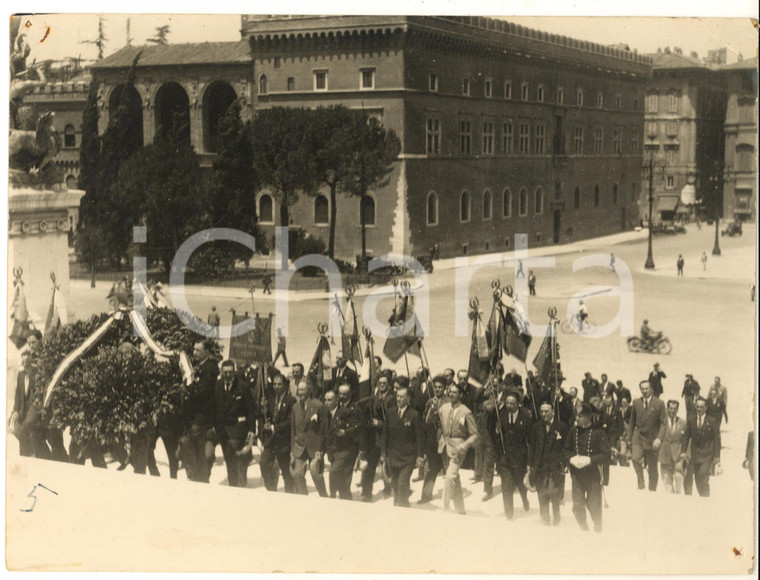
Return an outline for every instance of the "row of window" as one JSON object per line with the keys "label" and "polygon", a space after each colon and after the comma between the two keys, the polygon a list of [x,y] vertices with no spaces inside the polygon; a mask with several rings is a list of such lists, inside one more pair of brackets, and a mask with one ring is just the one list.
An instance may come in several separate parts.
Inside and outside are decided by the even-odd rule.
{"label": "row of window", "polygon": [[[665,133],[668,137],[673,138],[677,137],[679,133],[679,122],[676,120],[671,120],[663,123]],[[660,123],[653,121],[648,121],[646,124],[646,134],[651,139],[655,138],[659,133]]]}
{"label": "row of window", "polygon": [[[314,198],[313,205],[313,225],[326,226],[330,224],[330,214],[329,199],[324,195],[318,195]],[[260,224],[269,225],[274,224],[274,201],[271,195],[267,193],[262,193],[258,199],[258,220]],[[369,193],[361,198],[359,211],[361,212],[357,219],[357,223],[360,223],[362,213],[364,217],[364,225],[371,227],[376,226],[375,200]]]}
{"label": "row of window", "polygon": [[[667,94],[666,111],[670,113],[678,113],[679,111],[681,99],[681,92],[675,89],[671,89]],[[646,95],[645,102],[645,113],[655,113],[659,111],[660,101],[660,95],[656,92],[650,92]]]}
{"label": "row of window", "polygon": [[[434,191],[430,191],[427,196],[426,203],[426,222],[428,226],[438,225],[439,215],[439,195]],[[460,223],[469,223],[472,218],[472,197],[468,190],[460,193],[459,204],[459,217]],[[494,197],[490,189],[485,189],[482,194],[481,213],[482,222],[491,220],[494,214]],[[513,195],[511,189],[507,187],[501,193],[501,218],[512,218],[513,202]],[[530,210],[530,197],[527,187],[522,187],[519,192],[517,200],[518,208],[518,215],[522,217],[527,216]],[[532,196],[532,211],[534,215],[542,215],[544,208],[544,194],[542,186],[536,186]],[[574,209],[580,209],[582,204],[582,196],[580,188],[576,187],[574,193]],[[601,203],[601,191],[597,184],[594,189],[594,207],[599,207]],[[617,205],[619,201],[618,184],[614,184],[612,190],[612,204]],[[635,184],[632,183],[631,202],[636,200]]]}
{"label": "row of window", "polygon": [[[370,90],[375,89],[375,68],[360,68],[358,72],[358,85],[360,90]],[[312,71],[312,90],[317,91],[329,91],[329,70],[325,69],[321,69]],[[261,74],[258,79],[258,91],[259,95],[267,95],[269,92],[269,81],[267,75]],[[287,77],[287,91],[291,92],[296,90],[296,84],[295,77]]]}
{"label": "row of window", "polygon": [[[565,154],[564,134],[555,135],[556,142],[549,142],[549,135],[544,123],[517,122],[517,136],[514,123],[510,121],[499,123],[500,132],[497,137],[497,122],[492,118],[483,119],[481,123],[481,142],[477,150],[474,146],[473,123],[472,118],[459,116],[459,155],[470,155],[477,152],[483,155],[493,155],[498,154],[542,155],[552,151],[556,154]],[[426,124],[425,146],[427,155],[436,155],[441,153],[442,131],[441,117],[439,113],[428,113]],[[605,149],[605,129],[597,126],[592,132],[593,147],[591,151],[595,154],[610,152],[614,154],[623,154],[623,128],[614,128],[611,132],[611,151]],[[577,127],[573,130],[572,152],[577,156],[588,152],[585,147],[586,132],[584,127]],[[638,128],[631,128],[628,152],[635,154],[639,152],[640,136]]]}

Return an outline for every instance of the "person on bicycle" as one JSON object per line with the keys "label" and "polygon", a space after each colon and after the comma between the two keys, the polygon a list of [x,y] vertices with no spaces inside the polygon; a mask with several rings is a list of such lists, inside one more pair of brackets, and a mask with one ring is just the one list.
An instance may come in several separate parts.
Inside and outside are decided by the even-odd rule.
{"label": "person on bicycle", "polygon": [[644,319],[641,328],[641,335],[642,347],[646,349],[650,349],[657,340],[661,337],[662,333],[661,331],[657,332],[654,331],[649,327],[647,319]]}
{"label": "person on bicycle", "polygon": [[588,317],[588,310],[584,304],[583,300],[579,300],[579,309],[577,314],[577,318],[579,331],[583,331],[583,326],[584,322]]}

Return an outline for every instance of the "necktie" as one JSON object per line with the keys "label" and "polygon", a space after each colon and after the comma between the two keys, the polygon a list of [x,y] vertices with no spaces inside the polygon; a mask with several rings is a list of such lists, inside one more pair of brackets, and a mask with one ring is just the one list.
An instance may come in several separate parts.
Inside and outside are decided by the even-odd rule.
{"label": "necktie", "polygon": [[403,415],[403,410],[400,409],[399,412],[399,418],[402,419]]}
{"label": "necktie", "polygon": [[675,426],[675,419],[671,419],[671,430],[674,430]]}
{"label": "necktie", "polygon": [[647,410],[648,406],[648,400],[646,397],[644,400],[644,409]]}
{"label": "necktie", "polygon": [[698,430],[701,430],[702,428],[703,417],[702,419],[701,415],[698,420]]}

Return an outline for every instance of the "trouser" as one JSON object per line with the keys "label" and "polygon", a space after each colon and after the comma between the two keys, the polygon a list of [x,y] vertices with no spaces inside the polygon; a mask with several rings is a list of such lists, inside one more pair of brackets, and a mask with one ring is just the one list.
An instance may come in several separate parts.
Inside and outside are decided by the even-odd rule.
{"label": "trouser", "polygon": [[679,494],[682,492],[683,486],[684,476],[675,470],[675,463],[671,461],[669,462],[661,462],[660,467],[663,483],[663,491],[667,493],[674,493]]}
{"label": "trouser", "polygon": [[524,502],[527,502],[527,490],[523,482],[525,471],[521,469],[508,466],[505,458],[502,454],[497,463],[497,469],[501,481],[502,495],[505,515],[508,519],[512,519],[514,515],[513,496],[515,489],[518,489]]}
{"label": "trouser", "polygon": [[236,453],[245,446],[245,439],[239,438],[229,438],[225,437],[220,438],[220,443],[227,471],[228,479],[228,486],[233,487],[247,487],[247,471],[250,458],[250,452],[240,456]]}
{"label": "trouser", "polygon": [[493,492],[494,469],[496,461],[496,451],[489,437],[482,437],[485,441],[483,449],[482,470],[482,478],[484,485],[484,489],[485,493],[490,494]]}
{"label": "trouser", "polygon": [[420,499],[431,500],[432,498],[435,482],[437,477],[444,469],[444,463],[441,456],[437,450],[437,443],[428,443],[427,451],[426,472],[424,478],[423,486]]}
{"label": "trouser", "polygon": [[[180,430],[178,426],[163,425],[159,424],[157,435],[162,441],[167,455],[171,478],[176,480],[179,467],[178,451],[180,435]],[[154,449],[157,442],[157,438],[155,434],[151,445]]]}
{"label": "trouser", "polygon": [[572,483],[573,512],[581,530],[588,530],[586,510],[588,510],[594,525],[594,531],[602,532],[602,488],[599,475],[598,467],[592,464],[583,469],[570,468]]}
{"label": "trouser", "polygon": [[548,525],[552,523],[550,515],[550,506],[552,511],[554,525],[558,525],[560,521],[560,503],[564,493],[565,475],[563,474],[553,476],[549,475],[542,476],[536,483],[536,488],[539,504],[540,515],[544,524]]}
{"label": "trouser", "polygon": [[185,433],[179,440],[178,444],[180,457],[185,467],[189,481],[209,483],[211,469],[214,459],[214,452],[213,431],[205,424],[192,423]]}
{"label": "trouser", "polygon": [[31,433],[22,423],[16,430],[15,434],[19,442],[19,452],[20,456],[28,456],[26,457],[34,456],[34,446]]}
{"label": "trouser", "polygon": [[329,479],[330,497],[350,500],[353,499],[350,488],[353,472],[353,468],[356,457],[355,451],[336,451],[332,456],[330,463]]}
{"label": "trouser", "polygon": [[460,457],[456,456],[450,457],[445,449],[442,455],[445,468],[443,496],[443,504],[444,510],[449,510],[449,503],[453,500],[454,506],[456,511],[461,514],[465,513],[461,481],[459,473],[461,462],[464,458],[464,454]]}
{"label": "trouser", "polygon": [[288,360],[285,349],[284,347],[278,347],[272,363],[272,365],[276,364],[277,360],[281,355],[283,359],[284,366],[288,367],[289,366]]}
{"label": "trouser", "polygon": [[683,484],[684,491],[686,495],[692,495],[693,482],[696,481],[697,491],[700,497],[710,497],[710,486],[709,481],[712,462],[704,462],[700,463],[692,462],[688,465]]}
{"label": "trouser", "polygon": [[634,453],[633,465],[637,478],[637,484],[639,489],[644,489],[645,485],[644,474],[644,465],[646,465],[649,478],[649,485],[648,487],[650,491],[656,491],[658,482],[658,451],[652,449],[646,450],[641,449],[639,461]]}
{"label": "trouser", "polygon": [[619,442],[619,453],[617,459],[618,464],[623,467],[629,467],[628,449],[628,445],[625,440],[621,439]]}
{"label": "trouser", "polygon": [[602,482],[604,486],[609,486],[610,468],[611,461],[606,459],[602,464]]}
{"label": "trouser", "polygon": [[415,463],[411,463],[403,464],[389,465],[391,483],[391,487],[393,491],[394,503],[395,506],[406,507],[410,507],[409,496],[411,495],[410,480],[414,469]]}
{"label": "trouser", "polygon": [[536,295],[535,286],[536,285],[530,284],[529,287],[529,294],[532,295]]}
{"label": "trouser", "polygon": [[293,474],[295,493],[306,495],[308,494],[308,489],[306,483],[306,474],[307,468],[310,473],[316,489],[320,497],[328,497],[323,475],[324,465],[322,458],[318,461],[309,458],[305,449],[302,456],[295,458],[295,462]]}
{"label": "trouser", "polygon": [[286,493],[294,493],[294,481],[289,469],[290,455],[290,448],[279,448],[265,447],[262,452],[259,462],[260,463],[261,475],[265,488],[269,491],[277,491],[279,479],[279,472],[281,470]]}
{"label": "trouser", "polygon": [[93,440],[81,444],[72,437],[69,448],[69,462],[84,465],[88,456],[94,468],[107,468],[101,445],[97,441]]}
{"label": "trouser", "polygon": [[140,432],[132,437],[130,443],[130,459],[135,473],[142,474],[146,474],[146,468],[149,470],[151,475],[156,476],[160,475],[157,468],[154,452],[155,443],[156,439],[154,430],[151,429]]}
{"label": "trouser", "polygon": [[[362,488],[362,500],[369,501],[372,499],[375,476],[381,453],[380,447],[375,447],[367,452],[365,458],[368,464],[366,469],[362,474],[361,480]],[[383,477],[384,485],[384,491],[387,495],[389,491],[389,482],[385,482],[385,477]]]}

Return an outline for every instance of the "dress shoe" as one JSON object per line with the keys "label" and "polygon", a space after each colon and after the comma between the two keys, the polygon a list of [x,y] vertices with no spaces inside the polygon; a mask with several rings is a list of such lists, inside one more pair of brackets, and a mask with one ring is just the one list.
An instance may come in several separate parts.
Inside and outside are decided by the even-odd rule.
{"label": "dress shoe", "polygon": [[422,497],[421,499],[417,500],[416,504],[424,504],[428,503],[432,501],[432,497]]}
{"label": "dress shoe", "polygon": [[486,492],[482,499],[483,503],[484,502],[488,501],[494,497],[494,494],[491,490],[490,492]]}
{"label": "dress shoe", "polygon": [[422,476],[418,476],[414,478],[413,477],[412,482],[418,482],[423,480],[425,478]]}

